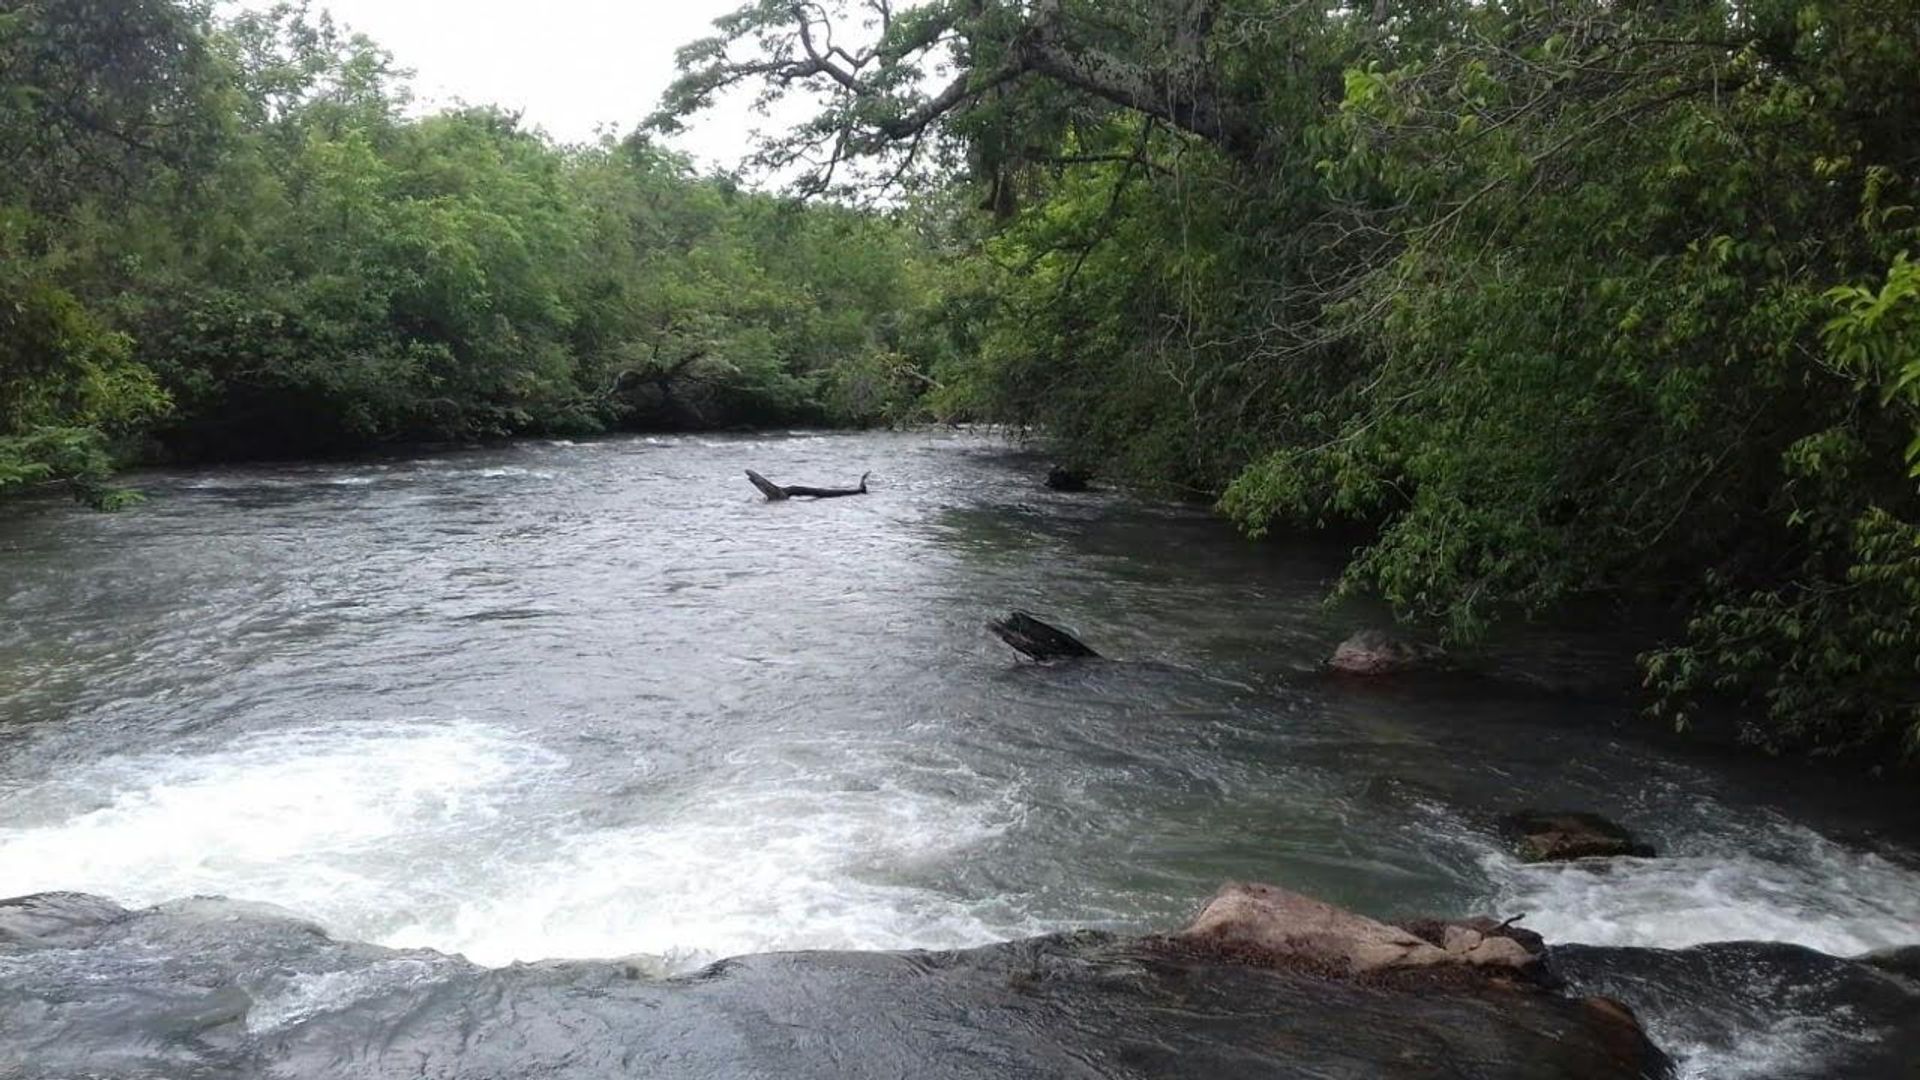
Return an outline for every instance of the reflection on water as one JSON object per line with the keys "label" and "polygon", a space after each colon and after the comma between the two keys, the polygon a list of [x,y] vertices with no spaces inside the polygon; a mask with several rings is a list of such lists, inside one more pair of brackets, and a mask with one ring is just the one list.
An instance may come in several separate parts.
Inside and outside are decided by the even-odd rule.
{"label": "reflection on water", "polygon": [[[1314,668],[1351,623],[1319,603],[1338,562],[1325,551],[1245,543],[1202,512],[1107,495],[1057,495],[1036,485],[1034,464],[969,436],[920,434],[564,441],[393,462],[173,472],[142,479],[153,501],[118,516],[30,506],[0,528],[0,892],[83,889],[137,904],[213,892],[286,905],[349,937],[462,952],[482,962],[647,952],[684,969],[717,956],[772,948],[958,946],[1075,925],[1130,929],[1176,924],[1223,878],[1271,879],[1382,915],[1489,908],[1565,940],[1658,946],[1751,937],[1846,953],[1920,940],[1920,876],[1907,849],[1856,832],[1883,808],[1790,797],[1773,772],[1675,755],[1633,735],[1620,700],[1543,695],[1517,681],[1373,689],[1320,680]],[[1518,867],[1497,850],[1486,821],[1528,803],[1579,806],[1616,816],[1675,857],[1592,871]],[[1019,665],[980,625],[1011,606],[1050,613],[1117,661],[1049,669]],[[872,469],[871,496],[765,504],[741,476],[749,466],[787,483],[841,484]],[[1621,657],[1602,637],[1531,642],[1540,655]]]}

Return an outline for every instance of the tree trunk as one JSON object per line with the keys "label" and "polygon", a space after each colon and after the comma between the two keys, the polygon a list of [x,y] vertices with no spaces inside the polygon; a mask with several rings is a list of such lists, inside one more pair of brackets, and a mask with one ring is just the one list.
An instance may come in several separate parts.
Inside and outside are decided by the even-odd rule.
{"label": "tree trunk", "polygon": [[792,497],[829,498],[868,494],[867,481],[871,473],[863,473],[856,488],[822,488],[799,485],[782,486],[774,483],[755,471],[748,468],[745,473],[752,484],[763,493],[768,501],[781,501]]}

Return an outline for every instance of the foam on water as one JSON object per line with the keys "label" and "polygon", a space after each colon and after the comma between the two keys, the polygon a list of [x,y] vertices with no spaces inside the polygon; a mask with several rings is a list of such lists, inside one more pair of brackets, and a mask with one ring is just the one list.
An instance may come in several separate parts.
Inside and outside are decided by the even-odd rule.
{"label": "foam on water", "polygon": [[672,799],[639,792],[640,820],[558,836],[544,859],[501,868],[504,878],[460,909],[447,927],[428,925],[395,932],[387,943],[402,945],[437,939],[485,964],[530,957],[599,957],[641,953],[660,958],[672,971],[692,970],[721,957],[764,951],[813,948],[870,949],[939,948],[981,944],[1048,930],[1000,898],[957,895],[933,884],[942,869],[965,861],[971,849],[994,840],[1018,823],[1026,808],[1017,791],[982,778],[958,756],[903,739],[806,733],[743,743],[705,771],[694,790]]}
{"label": "foam on water", "polygon": [[[1501,851],[1486,851],[1480,859],[1493,887],[1492,907],[1504,915],[1526,913],[1526,925],[1551,942],[1673,949],[1729,941],[1786,942],[1840,957],[1920,942],[1920,872],[1875,853],[1845,847],[1801,825],[1759,814],[1741,834],[1693,838],[1691,844],[1658,858],[1593,860],[1558,864],[1523,864]],[[1769,995],[1776,1003],[1763,1015],[1714,1019],[1715,1002],[1699,1001],[1670,1014],[1658,1010],[1643,1014],[1650,1037],[1676,1061],[1680,1080],[1740,1080],[1821,1075],[1823,1064],[1882,1037],[1837,1007],[1816,986],[1797,986]]]}
{"label": "foam on water", "polygon": [[1001,834],[1018,814],[1010,800],[944,796],[859,779],[872,763],[844,763],[837,775],[802,775],[757,767],[740,780],[711,786],[649,821],[557,837],[550,858],[497,868],[491,887],[462,904],[450,920],[415,923],[385,937],[385,945],[449,948],[487,965],[537,957],[603,957],[639,953],[660,957],[674,971],[692,970],[721,957],[764,951],[813,948],[886,949],[958,947],[1027,935],[1047,929],[998,903],[961,898],[900,878],[900,872],[949,863],[971,847]]}
{"label": "foam on water", "polygon": [[0,829],[0,880],[9,894],[49,890],[85,890],[140,905],[199,893],[273,902],[316,917],[338,933],[365,929],[372,914],[408,904],[421,876],[404,872],[410,862],[449,855],[436,849],[458,837],[482,835],[513,791],[562,765],[559,757],[476,724],[406,722],[310,728],[252,737],[227,750],[195,756],[157,755],[100,758],[0,801],[1,819],[20,824]]}
{"label": "foam on water", "polygon": [[13,793],[0,805],[9,820],[38,819],[0,832],[0,879],[7,893],[76,889],[142,905],[200,893],[269,902],[313,917],[340,936],[463,954],[480,963],[651,954],[684,971],[727,955],[790,948],[910,948],[978,944],[1044,929],[998,905],[972,903],[892,877],[904,868],[933,866],[1002,831],[1015,813],[1007,801],[939,796],[837,776],[804,777],[771,769],[658,806],[658,819],[587,830],[553,803],[565,789],[566,760],[521,737],[469,722],[417,722],[316,728],[248,739],[230,749],[197,756],[160,755],[104,759],[57,781]]}
{"label": "foam on water", "polygon": [[1848,956],[1883,948],[1920,943],[1920,873],[1878,855],[1841,846],[1804,827],[1777,821],[1750,837],[1717,843],[1710,850],[1678,851],[1660,858],[1529,865],[1498,852],[1482,857],[1500,911],[1528,913],[1528,926],[1552,941],[1601,945],[1679,948],[1712,942],[1751,940],[1799,944],[1831,955]]}

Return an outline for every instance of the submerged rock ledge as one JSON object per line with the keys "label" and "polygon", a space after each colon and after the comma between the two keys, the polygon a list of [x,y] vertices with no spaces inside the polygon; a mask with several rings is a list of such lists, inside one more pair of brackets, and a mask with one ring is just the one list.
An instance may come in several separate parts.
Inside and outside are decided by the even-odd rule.
{"label": "submerged rock ledge", "polygon": [[[649,979],[630,961],[565,961],[490,969],[438,953],[336,941],[316,926],[272,907],[213,899],[180,900],[136,912],[81,894],[44,894],[0,902],[0,1075],[26,1077],[759,1077],[1320,1077],[1632,1078],[1666,1076],[1669,1066],[1622,1006],[1572,998],[1507,977],[1407,988],[1366,978],[1415,955],[1423,968],[1455,949],[1283,891],[1229,887],[1190,932],[1149,939],[1082,931],[946,952],[793,952],[736,957],[684,978]],[[1297,942],[1270,919],[1313,915]],[[1494,967],[1511,973],[1513,954],[1503,946]],[[1373,966],[1363,969],[1342,959],[1348,947]]]}

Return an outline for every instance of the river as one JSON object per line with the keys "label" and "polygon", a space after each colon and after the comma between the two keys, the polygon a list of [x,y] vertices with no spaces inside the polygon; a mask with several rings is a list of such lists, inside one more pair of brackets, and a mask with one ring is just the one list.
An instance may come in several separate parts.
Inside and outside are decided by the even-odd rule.
{"label": "river", "polygon": [[[1244,541],[1204,511],[1108,493],[1065,495],[1038,485],[1039,462],[972,434],[789,435],[547,441],[370,462],[171,470],[133,477],[150,500],[110,516],[52,503],[11,506],[0,533],[0,894],[78,889],[134,906],[207,893],[279,904],[348,939],[461,954],[480,963],[643,954],[670,972],[766,950],[964,947],[1073,927],[1128,931],[1178,926],[1223,879],[1271,880],[1380,917],[1432,912],[1518,914],[1550,941],[1667,948],[1736,940],[1794,943],[1839,956],[1920,943],[1920,875],[1910,801],[1816,770],[1685,749],[1644,730],[1628,697],[1596,690],[1621,669],[1624,643],[1603,630],[1533,634],[1510,643],[1495,677],[1394,687],[1327,680],[1317,665],[1366,612],[1321,606],[1337,562],[1324,548]],[[1818,1075],[1821,1062],[1884,1033],[1815,998],[1796,1016],[1740,1021],[1736,1002],[1655,1008],[1653,1035],[1696,1076]],[[1663,853],[1601,871],[1517,864],[1485,825],[1492,814],[1533,804],[1597,810],[1635,829]],[[1062,621],[1118,662],[1044,668],[1019,663],[981,624],[1015,606]],[[768,504],[744,481],[749,466],[781,482],[840,485],[873,471],[868,497]]]}

